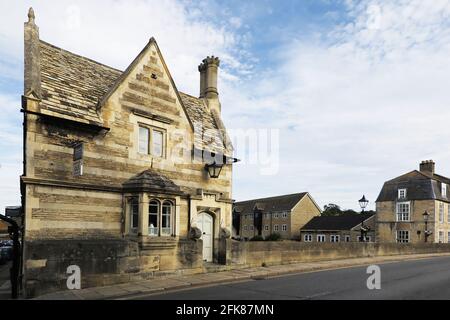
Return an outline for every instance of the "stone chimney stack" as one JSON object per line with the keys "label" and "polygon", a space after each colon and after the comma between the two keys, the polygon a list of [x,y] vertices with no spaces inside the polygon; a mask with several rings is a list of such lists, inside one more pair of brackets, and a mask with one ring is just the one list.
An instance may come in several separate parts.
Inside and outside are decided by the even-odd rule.
{"label": "stone chimney stack", "polygon": [[220,65],[220,61],[218,57],[211,56],[204,59],[199,67],[200,75],[200,98],[205,98],[210,109],[216,111],[220,115],[220,108],[219,96],[217,87],[218,73],[218,69]]}
{"label": "stone chimney stack", "polygon": [[420,172],[431,174],[433,175],[435,172],[435,162],[432,160],[425,160],[420,163]]}
{"label": "stone chimney stack", "polygon": [[28,21],[24,25],[24,95],[27,96],[33,92],[39,99],[41,96],[41,83],[40,60],[39,28],[35,23],[35,16],[33,8],[30,8],[28,14]]}

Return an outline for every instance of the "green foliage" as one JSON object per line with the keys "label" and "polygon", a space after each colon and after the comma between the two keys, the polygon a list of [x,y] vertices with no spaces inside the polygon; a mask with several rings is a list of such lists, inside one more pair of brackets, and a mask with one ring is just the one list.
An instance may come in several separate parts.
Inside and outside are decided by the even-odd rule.
{"label": "green foliage", "polygon": [[264,241],[264,238],[262,236],[258,235],[254,236],[254,237],[249,240],[251,241]]}
{"label": "green foliage", "polygon": [[267,241],[279,241],[281,239],[281,235],[278,233],[273,233],[267,237],[266,240]]}
{"label": "green foliage", "polygon": [[[339,205],[334,204],[330,203],[330,204],[324,206],[324,210],[323,210],[321,215],[324,216],[332,216],[351,215],[356,215],[361,213],[350,209],[342,210]],[[372,211],[365,211],[365,213],[374,213],[374,211],[370,210]]]}

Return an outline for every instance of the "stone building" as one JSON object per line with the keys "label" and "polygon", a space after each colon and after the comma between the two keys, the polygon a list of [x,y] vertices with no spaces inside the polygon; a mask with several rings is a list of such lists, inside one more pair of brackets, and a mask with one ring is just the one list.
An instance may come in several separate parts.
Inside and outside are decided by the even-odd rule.
{"label": "stone building", "polygon": [[375,239],[375,215],[372,211],[371,213],[355,214],[347,214],[339,216],[320,216],[312,218],[306,225],[302,227],[300,231],[301,235],[301,241],[306,242],[361,242],[361,226],[363,226],[365,232],[364,238],[364,242],[373,242]]}
{"label": "stone building", "polygon": [[178,91],[156,41],[152,38],[124,72],[57,47],[40,39],[34,13],[31,8],[25,26],[25,86],[22,101],[24,144],[24,171],[20,181],[25,220],[23,262],[24,284],[27,296],[65,287],[67,278],[66,269],[69,265],[80,265],[82,276],[82,287],[129,281],[163,272],[202,272],[204,261],[226,263],[227,241],[221,241],[229,235],[232,221],[232,163],[238,161],[232,157],[232,147],[221,119],[221,107],[217,86],[219,58],[207,57],[200,65],[200,96],[196,97]]}
{"label": "stone building", "polygon": [[425,241],[435,243],[450,242],[450,179],[435,173],[435,163],[431,160],[421,162],[419,171],[415,170],[385,182],[376,202],[376,237],[378,242],[420,243]]}
{"label": "stone building", "polygon": [[319,215],[321,211],[320,208],[308,192],[294,194],[236,202],[233,207],[233,237],[243,239],[250,239],[256,236],[266,237],[275,233],[280,235],[282,239],[298,239],[300,235],[299,230],[304,225],[313,217]]}

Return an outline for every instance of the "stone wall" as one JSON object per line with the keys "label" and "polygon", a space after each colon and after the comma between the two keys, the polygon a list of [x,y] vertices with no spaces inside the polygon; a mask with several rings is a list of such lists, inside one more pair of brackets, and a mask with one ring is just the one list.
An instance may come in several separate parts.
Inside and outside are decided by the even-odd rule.
{"label": "stone wall", "polygon": [[271,265],[332,260],[339,259],[381,256],[405,254],[416,254],[450,252],[450,244],[415,244],[377,243],[308,243],[293,241],[265,242],[254,241],[244,242],[233,241],[231,245],[231,263],[238,265],[244,265],[253,267],[265,265]]}
{"label": "stone wall", "polygon": [[25,259],[27,272],[25,297],[32,297],[43,294],[67,289],[67,267],[75,264],[81,268],[81,284],[82,288],[123,283],[140,280],[169,273],[182,273],[189,274],[203,272],[202,240],[173,240],[170,244],[161,244],[156,247],[140,248],[137,242],[124,239],[122,240],[69,240],[65,241],[61,240],[29,241],[26,246]]}

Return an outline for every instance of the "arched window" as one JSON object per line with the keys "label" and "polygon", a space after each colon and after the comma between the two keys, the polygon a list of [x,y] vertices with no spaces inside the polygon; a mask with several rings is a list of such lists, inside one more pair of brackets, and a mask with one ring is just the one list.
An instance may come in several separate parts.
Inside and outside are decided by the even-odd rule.
{"label": "arched window", "polygon": [[169,201],[164,201],[163,205],[162,206],[162,222],[161,235],[171,235],[172,231],[172,218],[173,204]]}
{"label": "arched window", "polygon": [[159,223],[160,203],[155,200],[151,200],[149,204],[149,208],[148,227],[148,234],[151,236],[158,236],[159,234]]}
{"label": "arched window", "polygon": [[139,216],[139,202],[137,198],[133,198],[130,202],[130,226],[131,232],[136,233],[137,233],[138,228]]}

